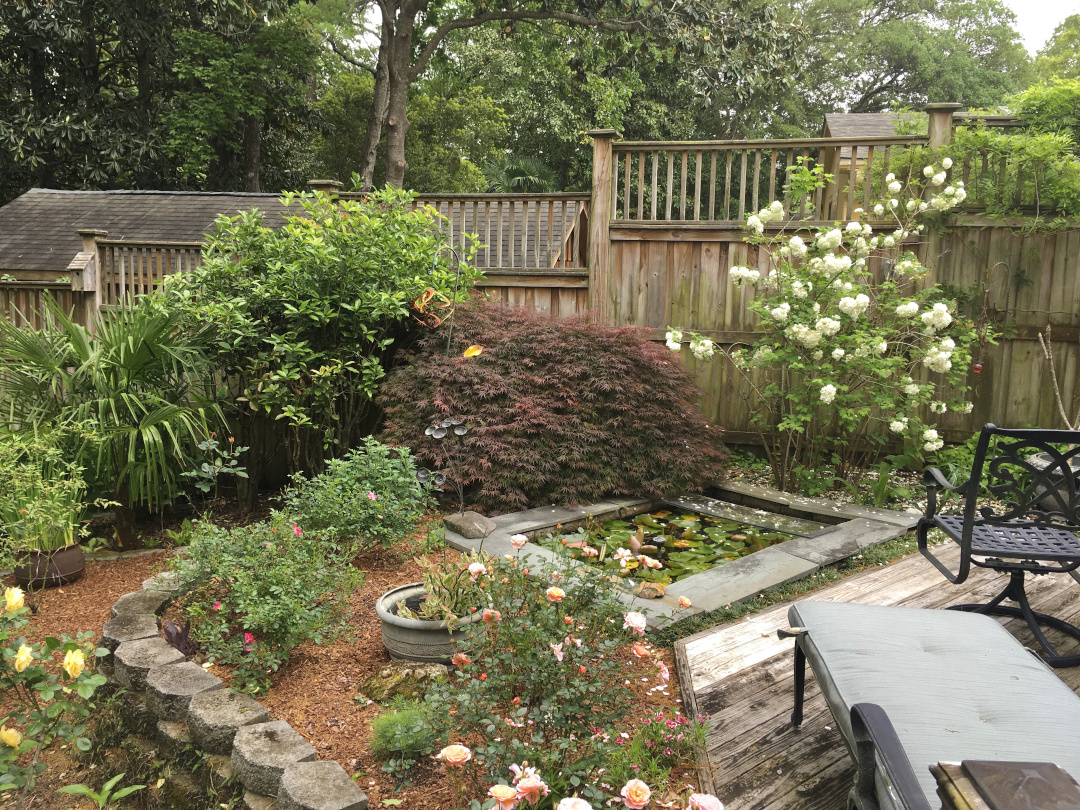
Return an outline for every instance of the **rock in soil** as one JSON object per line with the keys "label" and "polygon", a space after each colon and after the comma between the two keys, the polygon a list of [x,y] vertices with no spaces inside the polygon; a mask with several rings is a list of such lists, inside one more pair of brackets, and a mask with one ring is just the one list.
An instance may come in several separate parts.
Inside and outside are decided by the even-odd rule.
{"label": "rock in soil", "polygon": [[366,698],[380,703],[397,696],[412,700],[422,697],[433,682],[448,677],[448,668],[440,664],[431,664],[403,661],[397,661],[384,666],[358,686],[359,694]]}
{"label": "rock in soil", "polygon": [[486,537],[496,528],[496,524],[489,518],[471,510],[463,513],[454,513],[444,516],[443,521],[447,528],[468,539],[477,539]]}
{"label": "rock in soil", "polygon": [[662,584],[649,582],[643,582],[634,588],[634,593],[639,597],[649,599],[658,599],[663,597],[666,592],[666,588]]}

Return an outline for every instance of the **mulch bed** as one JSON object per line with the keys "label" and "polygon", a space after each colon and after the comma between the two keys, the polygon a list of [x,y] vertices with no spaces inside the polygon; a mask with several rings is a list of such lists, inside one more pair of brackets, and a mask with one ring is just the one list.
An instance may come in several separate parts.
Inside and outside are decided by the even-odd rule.
{"label": "mulch bed", "polygon": [[[413,547],[368,553],[355,562],[366,574],[364,583],[351,598],[349,610],[350,631],[332,643],[296,648],[287,666],[273,676],[271,691],[258,697],[274,718],[286,720],[317,749],[319,759],[337,760],[367,793],[372,807],[380,807],[383,799],[402,801],[388,806],[448,810],[453,806],[443,766],[433,760],[418,765],[411,774],[412,785],[395,791],[395,781],[381,770],[382,764],[370,750],[370,724],[383,707],[357,698],[357,685],[391,660],[381,643],[381,627],[374,610],[377,599],[390,588],[421,579]],[[28,633],[35,641],[49,635],[84,630],[100,631],[114,602],[123,594],[140,588],[143,580],[166,567],[168,552],[104,562],[88,562],[85,576],[74,584],[38,594],[39,607]],[[73,798],[55,794],[55,788],[66,783],[92,781],[85,771],[62,755],[41,780],[32,806],[37,810],[53,810],[80,806]],[[641,665],[641,676],[633,684],[638,710],[679,708],[680,693],[671,650],[657,650],[672,675],[666,694],[652,689],[658,684],[655,665]],[[678,789],[697,782],[692,771],[673,775],[672,788]],[[660,806],[678,806],[675,795],[660,798]],[[228,681],[229,673],[219,665],[208,670]]]}

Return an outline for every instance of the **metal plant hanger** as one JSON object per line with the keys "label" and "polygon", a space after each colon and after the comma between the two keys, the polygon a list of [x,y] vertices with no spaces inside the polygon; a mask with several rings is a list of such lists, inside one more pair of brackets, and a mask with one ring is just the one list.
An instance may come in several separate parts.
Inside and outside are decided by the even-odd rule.
{"label": "metal plant hanger", "polygon": [[[468,428],[463,424],[463,420],[457,417],[449,417],[426,428],[425,434],[437,440],[441,440],[451,434],[461,437],[468,433]],[[433,472],[425,468],[420,468],[416,474],[417,480],[422,483],[432,483],[440,488],[448,480],[446,475],[441,472]],[[464,482],[459,480],[453,483],[457,493],[460,514],[464,514]]]}

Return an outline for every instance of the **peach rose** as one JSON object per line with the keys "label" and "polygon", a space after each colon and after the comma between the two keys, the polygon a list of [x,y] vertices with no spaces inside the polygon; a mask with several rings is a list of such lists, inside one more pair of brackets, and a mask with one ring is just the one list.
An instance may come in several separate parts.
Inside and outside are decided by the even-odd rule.
{"label": "peach rose", "polygon": [[515,550],[519,550],[529,541],[525,534],[516,534],[511,536],[510,540]]}
{"label": "peach rose", "polygon": [[[691,607],[691,600],[684,596],[680,596],[678,600],[679,606],[683,608],[687,608]],[[704,793],[700,795],[705,795]]]}
{"label": "peach rose", "polygon": [[624,805],[631,810],[642,810],[650,804],[651,800],[651,791],[647,784],[641,780],[637,779],[630,779],[621,790],[621,796],[623,797]]}
{"label": "peach rose", "polygon": [[628,612],[624,617],[624,628],[632,630],[637,636],[643,636],[647,625],[646,617],[641,612]]}
{"label": "peach rose", "polygon": [[488,795],[495,800],[495,807],[498,810],[514,810],[518,802],[518,793],[516,789],[510,786],[501,784],[492,786],[488,791]]}
{"label": "peach rose", "polygon": [[452,663],[459,668],[463,668],[471,663],[471,659],[463,652],[458,652],[451,659]]}
{"label": "peach rose", "polygon": [[470,749],[464,746],[456,744],[452,744],[443,748],[435,758],[442,760],[448,765],[460,766],[471,760],[472,754]]}
{"label": "peach rose", "polygon": [[635,642],[632,647],[632,654],[639,659],[643,659],[647,657],[651,654],[648,648],[640,642]]}
{"label": "peach rose", "polygon": [[522,778],[517,783],[517,791],[519,800],[528,801],[530,805],[535,805],[541,797],[549,795],[549,788],[538,775],[530,774]]}
{"label": "peach rose", "polygon": [[546,595],[549,601],[557,603],[561,601],[565,596],[565,592],[560,588],[556,587],[552,587],[546,590]]}
{"label": "peach rose", "polygon": [[501,612],[488,608],[483,610],[482,619],[485,623],[491,623],[493,622],[498,623],[501,619]]}
{"label": "peach rose", "polygon": [[696,793],[690,795],[688,810],[724,810],[724,806],[716,796],[709,794],[702,794]]}

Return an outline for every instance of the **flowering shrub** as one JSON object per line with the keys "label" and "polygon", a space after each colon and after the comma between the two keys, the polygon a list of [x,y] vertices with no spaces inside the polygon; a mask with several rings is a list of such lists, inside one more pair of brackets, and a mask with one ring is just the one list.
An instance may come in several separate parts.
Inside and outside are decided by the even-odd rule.
{"label": "flowering shrub", "polygon": [[494,570],[489,556],[480,551],[475,551],[451,561],[445,556],[436,560],[421,555],[417,561],[423,573],[422,580],[426,594],[418,610],[414,611],[406,607],[403,600],[397,604],[397,614],[402,617],[454,622],[479,609],[483,610],[485,623],[491,622],[498,612],[484,605],[491,601],[485,589],[489,574]]}
{"label": "flowering shrub", "polygon": [[[88,750],[91,742],[84,735],[90,712],[87,702],[106,681],[104,676],[94,673],[89,665],[93,658],[108,655],[108,649],[95,649],[91,641],[93,633],[80,633],[75,637],[47,638],[44,644],[30,644],[25,637],[16,637],[14,633],[28,622],[23,592],[18,588],[7,588],[4,593],[3,613],[0,617],[0,651],[4,660],[0,670],[0,697],[8,713],[0,730],[0,792],[21,789],[15,807],[20,807],[33,789],[35,780],[47,767],[39,758],[43,748],[56,739],[72,742],[81,750]],[[56,656],[62,652],[64,657],[58,666]]]}
{"label": "flowering shrub", "polygon": [[389,448],[368,436],[361,445],[342,458],[328,460],[324,472],[310,479],[297,475],[285,493],[285,513],[307,531],[317,533],[335,543],[355,544],[363,548],[379,545],[386,547],[410,534],[424,507],[425,491],[416,478],[416,469],[407,448]]}
{"label": "flowering shrub", "polygon": [[[916,220],[927,211],[947,211],[965,200],[963,182],[948,183],[951,162],[947,157],[904,185],[894,175],[887,176],[890,199],[873,207],[874,217],[894,220],[895,229],[875,235],[866,211],[857,208],[858,219],[808,235],[765,233],[765,225],[786,218],[779,201],[747,218],[748,240],[771,259],[771,268],[765,275],[744,266],[730,269],[732,284],[752,288],[755,297],[747,306],[759,316],[762,336],[749,352],[738,348],[729,355],[749,385],[754,401],[751,408],[771,463],[777,487],[793,491],[798,487],[797,472],[833,463],[841,480],[854,475],[891,440],[904,440],[910,456],[936,452],[943,444],[931,416],[951,410],[970,412],[972,404],[965,400],[972,345],[980,338],[976,324],[958,315],[955,301],[947,300],[940,288],[923,283],[929,271],[905,245],[925,228]],[[669,330],[668,348],[677,349],[687,338],[692,352],[701,359],[713,356],[716,347],[702,336]],[[792,189],[810,192],[820,180],[802,167],[792,171]]]}
{"label": "flowering shrub", "polygon": [[[579,319],[559,320],[519,307],[476,305],[455,312],[449,356],[445,327],[424,337],[407,365],[393,371],[383,386],[381,400],[386,410],[385,442],[412,447],[417,462],[465,485],[467,500],[499,513],[554,503],[588,503],[610,494],[649,496],[700,490],[723,474],[718,434],[693,407],[698,393],[685,369],[648,339],[648,330],[633,327],[613,328]],[[423,435],[425,427],[452,417],[461,419],[468,432],[451,442]],[[479,355],[462,356],[472,346],[483,348]]]}
{"label": "flowering shrub", "polygon": [[707,717],[690,718],[670,710],[654,712],[646,709],[638,719],[634,731],[616,739],[618,749],[609,759],[607,780],[616,785],[639,779],[650,785],[659,793],[667,787],[671,769],[694,758],[694,748],[704,745]]}
{"label": "flowering shrub", "polygon": [[210,659],[235,668],[236,684],[241,688],[256,693],[267,686],[268,676],[288,660],[291,649],[303,643],[320,643],[343,630],[348,597],[362,583],[362,573],[351,564],[351,553],[335,553],[315,534],[306,534],[297,523],[290,526],[277,515],[274,521],[226,530],[203,522],[186,527],[187,553],[175,559],[174,570],[180,575],[182,594],[180,605],[190,623],[191,636]]}

